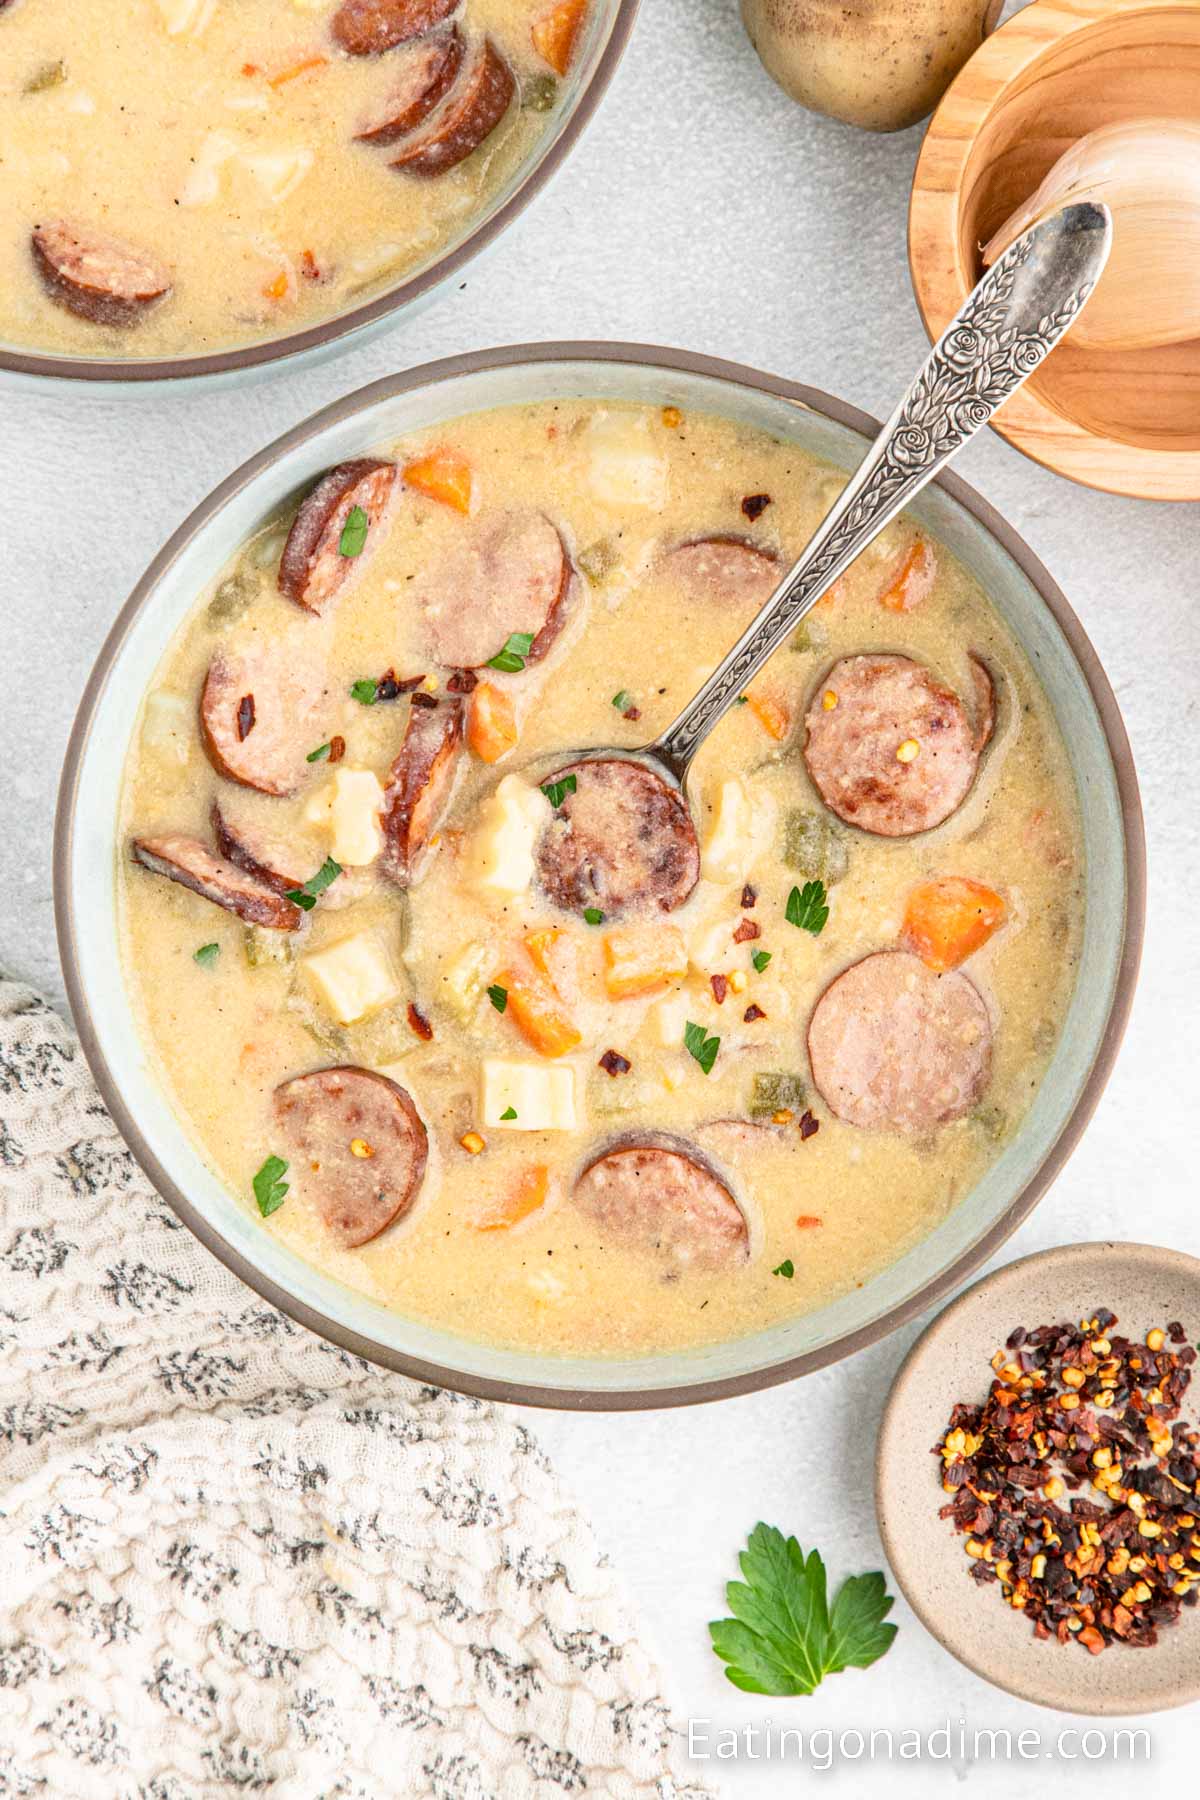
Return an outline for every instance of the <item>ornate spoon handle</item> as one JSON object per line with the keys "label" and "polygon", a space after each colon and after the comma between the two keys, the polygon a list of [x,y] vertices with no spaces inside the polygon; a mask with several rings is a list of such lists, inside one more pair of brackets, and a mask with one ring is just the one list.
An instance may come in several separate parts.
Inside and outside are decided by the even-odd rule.
{"label": "ornate spoon handle", "polygon": [[1066,207],[1023,234],[981,280],[931,352],[906,395],[796,563],[714,673],[666,731],[647,750],[665,762],[681,782],[699,745],[770,656],[857,556],[1034,372],[1079,315],[1106,263],[1111,245],[1111,218],[1106,207],[1086,203]]}

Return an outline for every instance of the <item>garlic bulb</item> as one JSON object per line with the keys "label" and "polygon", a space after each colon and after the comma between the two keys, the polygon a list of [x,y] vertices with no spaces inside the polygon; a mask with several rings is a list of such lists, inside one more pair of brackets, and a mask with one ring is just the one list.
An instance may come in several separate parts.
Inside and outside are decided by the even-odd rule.
{"label": "garlic bulb", "polygon": [[983,249],[983,262],[990,266],[1023,231],[1065,203],[1090,200],[1106,202],[1113,214],[1113,247],[1107,267],[1070,337],[1075,345],[1100,349],[1134,349],[1200,338],[1200,125],[1173,119],[1148,118],[1105,125],[1077,141],[1050,170],[1033,196],[1021,206]]}

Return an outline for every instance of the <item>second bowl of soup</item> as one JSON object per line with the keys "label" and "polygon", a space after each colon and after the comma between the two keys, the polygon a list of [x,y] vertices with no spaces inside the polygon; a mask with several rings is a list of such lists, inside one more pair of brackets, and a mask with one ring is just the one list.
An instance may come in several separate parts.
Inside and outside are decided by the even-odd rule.
{"label": "second bowl of soup", "polygon": [[855,418],[824,398],[692,358],[648,362],[612,353],[478,357],[368,389],[295,433],[227,483],[152,568],[110,644],[80,723],[64,796],[59,878],[66,959],[90,1054],[140,1156],[192,1224],[263,1291],[366,1353],[481,1390],[574,1403],[631,1404],[733,1391],[827,1360],[900,1321],[976,1263],[1030,1208],[1081,1127],[1116,1047],[1140,942],[1140,834],[1135,787],[1114,702],[1075,621],[1041,570],[958,483],[942,484],[876,542],[774,658],[701,750],[684,801],[631,754],[668,723],[769,595],[862,451]]}

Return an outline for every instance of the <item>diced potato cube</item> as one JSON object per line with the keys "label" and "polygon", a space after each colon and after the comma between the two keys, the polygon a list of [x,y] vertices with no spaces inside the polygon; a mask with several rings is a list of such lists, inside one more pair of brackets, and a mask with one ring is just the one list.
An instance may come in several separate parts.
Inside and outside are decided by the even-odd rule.
{"label": "diced potato cube", "polygon": [[474,870],[477,881],[483,886],[496,892],[515,896],[526,891],[533,881],[535,844],[549,817],[548,802],[542,792],[514,775],[507,775],[499,782],[494,793],[482,808],[482,823],[474,844]]}
{"label": "diced potato cube", "polygon": [[642,996],[656,992],[686,974],[688,963],[687,951],[682,934],[676,926],[656,923],[652,925],[627,927],[610,931],[604,938],[605,980],[608,997],[616,1000]]}
{"label": "diced potato cube", "polygon": [[517,1131],[572,1130],[576,1128],[576,1073],[571,1065],[558,1064],[553,1066],[523,1060],[488,1057],[482,1061],[482,1113],[484,1127]]}
{"label": "diced potato cube", "polygon": [[490,952],[484,944],[472,943],[464,947],[442,970],[441,997],[462,1020],[468,1019],[473,1012],[483,990],[485,975],[490,962]]}
{"label": "diced potato cube", "polygon": [[775,824],[775,802],[769,795],[759,793],[752,796],[741,779],[734,777],[721,781],[717,790],[711,820],[701,850],[701,869],[705,879],[724,883],[746,879],[752,865],[772,842]]}
{"label": "diced potato cube", "polygon": [[284,146],[277,149],[253,153],[242,152],[239,159],[256,184],[262,197],[270,204],[278,204],[294,192],[313,165],[315,154],[309,146]]}
{"label": "diced potato cube", "polygon": [[401,997],[405,989],[394,964],[389,943],[380,928],[368,928],[301,958],[301,967],[311,990],[335,1020],[349,1025]]}
{"label": "diced potato cube", "polygon": [[310,823],[322,825],[329,833],[331,855],[343,866],[358,867],[370,865],[377,857],[382,847],[382,835],[379,817],[385,791],[372,770],[338,767],[314,793],[305,807],[305,818]]}
{"label": "diced potato cube", "polygon": [[689,998],[680,992],[659,1002],[654,1008],[651,1016],[654,1034],[659,1045],[673,1049],[682,1044],[690,1007]]}
{"label": "diced potato cube", "polygon": [[648,421],[643,417],[618,413],[600,412],[592,421],[585,434],[589,461],[589,482],[593,495],[604,504],[620,508],[637,507],[661,511],[668,499],[669,467],[666,457],[654,444],[650,436]]}

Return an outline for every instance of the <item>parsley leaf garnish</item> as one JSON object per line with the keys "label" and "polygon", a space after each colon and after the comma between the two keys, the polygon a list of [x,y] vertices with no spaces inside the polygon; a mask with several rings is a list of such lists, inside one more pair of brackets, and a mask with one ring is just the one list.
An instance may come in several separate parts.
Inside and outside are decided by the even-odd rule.
{"label": "parsley leaf garnish", "polygon": [[325,760],[330,755],[331,743],[326,742],[307,754],[306,759],[307,763],[315,763]]}
{"label": "parsley leaf garnish", "polygon": [[794,1264],[791,1259],[785,1259],[782,1263],[772,1270],[773,1275],[789,1280],[793,1280],[795,1272]]}
{"label": "parsley leaf garnish", "polygon": [[499,1013],[503,1014],[507,1006],[508,996],[507,990],[499,985],[488,986],[487,993],[492,1005]]}
{"label": "parsley leaf garnish", "polygon": [[331,857],[327,857],[319,870],[300,889],[288,891],[285,897],[306,911],[312,910],[316,903],[317,898],[342,872],[342,866]]}
{"label": "parsley leaf garnish", "polygon": [[253,1178],[253,1189],[261,1217],[266,1218],[280,1208],[289,1189],[289,1184],[281,1179],[290,1165],[278,1156],[270,1155]]}
{"label": "parsley leaf garnish", "polygon": [[726,1665],[726,1679],[743,1691],[778,1696],[811,1694],[826,1675],[875,1663],[890,1647],[898,1628],[884,1621],[893,1604],[881,1572],[853,1576],[842,1583],[830,1610],[825,1567],[816,1549],[805,1555],[796,1539],[759,1522],[738,1561],[745,1581],[728,1583],[725,1597],[734,1617],[710,1623],[709,1630],[714,1652]]}
{"label": "parsley leaf garnish", "polygon": [[755,971],[761,973],[771,961],[772,952],[760,949],[751,952],[751,958]]}
{"label": "parsley leaf garnish", "polygon": [[558,781],[543,784],[541,789],[553,808],[558,808],[567,795],[577,790],[577,777],[573,774],[568,774]]}
{"label": "parsley leaf garnish", "polygon": [[628,690],[621,689],[613,697],[611,703],[613,707],[619,711],[624,712],[632,703],[632,697]]}
{"label": "parsley leaf garnish", "polygon": [[211,942],[199,947],[193,954],[193,960],[202,967],[208,968],[214,964],[220,952],[220,945],[216,942]]}
{"label": "parsley leaf garnish", "polygon": [[705,1076],[710,1073],[714,1065],[720,1046],[720,1037],[708,1037],[703,1026],[693,1022],[685,1023],[684,1038],[685,1047],[700,1066]]}
{"label": "parsley leaf garnish", "polygon": [[605,915],[602,910],[594,907],[588,907],[584,909],[583,916],[586,922],[590,925],[595,926],[602,923]]}
{"label": "parsley leaf garnish", "polygon": [[510,1106],[500,1115],[501,1121],[509,1121],[517,1119],[518,1115],[516,1109]]}
{"label": "parsley leaf garnish", "polygon": [[739,706],[748,704],[748,696],[744,694],[737,697],[734,703]]}
{"label": "parsley leaf garnish", "polygon": [[791,924],[808,931],[813,935],[819,935],[826,923],[829,915],[826,888],[821,880],[806,882],[803,889],[793,887],[789,895],[786,908],[786,918]]}
{"label": "parsley leaf garnish", "polygon": [[373,678],[362,678],[354,682],[349,689],[351,697],[363,705],[368,706],[374,704],[377,696],[378,684]]}
{"label": "parsley leaf garnish", "polygon": [[339,552],[343,557],[352,558],[359,556],[365,547],[369,525],[368,515],[361,506],[355,505],[349,511],[339,539]]}
{"label": "parsley leaf garnish", "polygon": [[528,656],[532,647],[534,633],[511,633],[502,650],[488,662],[488,666],[505,673],[519,673],[525,668],[525,660]]}

